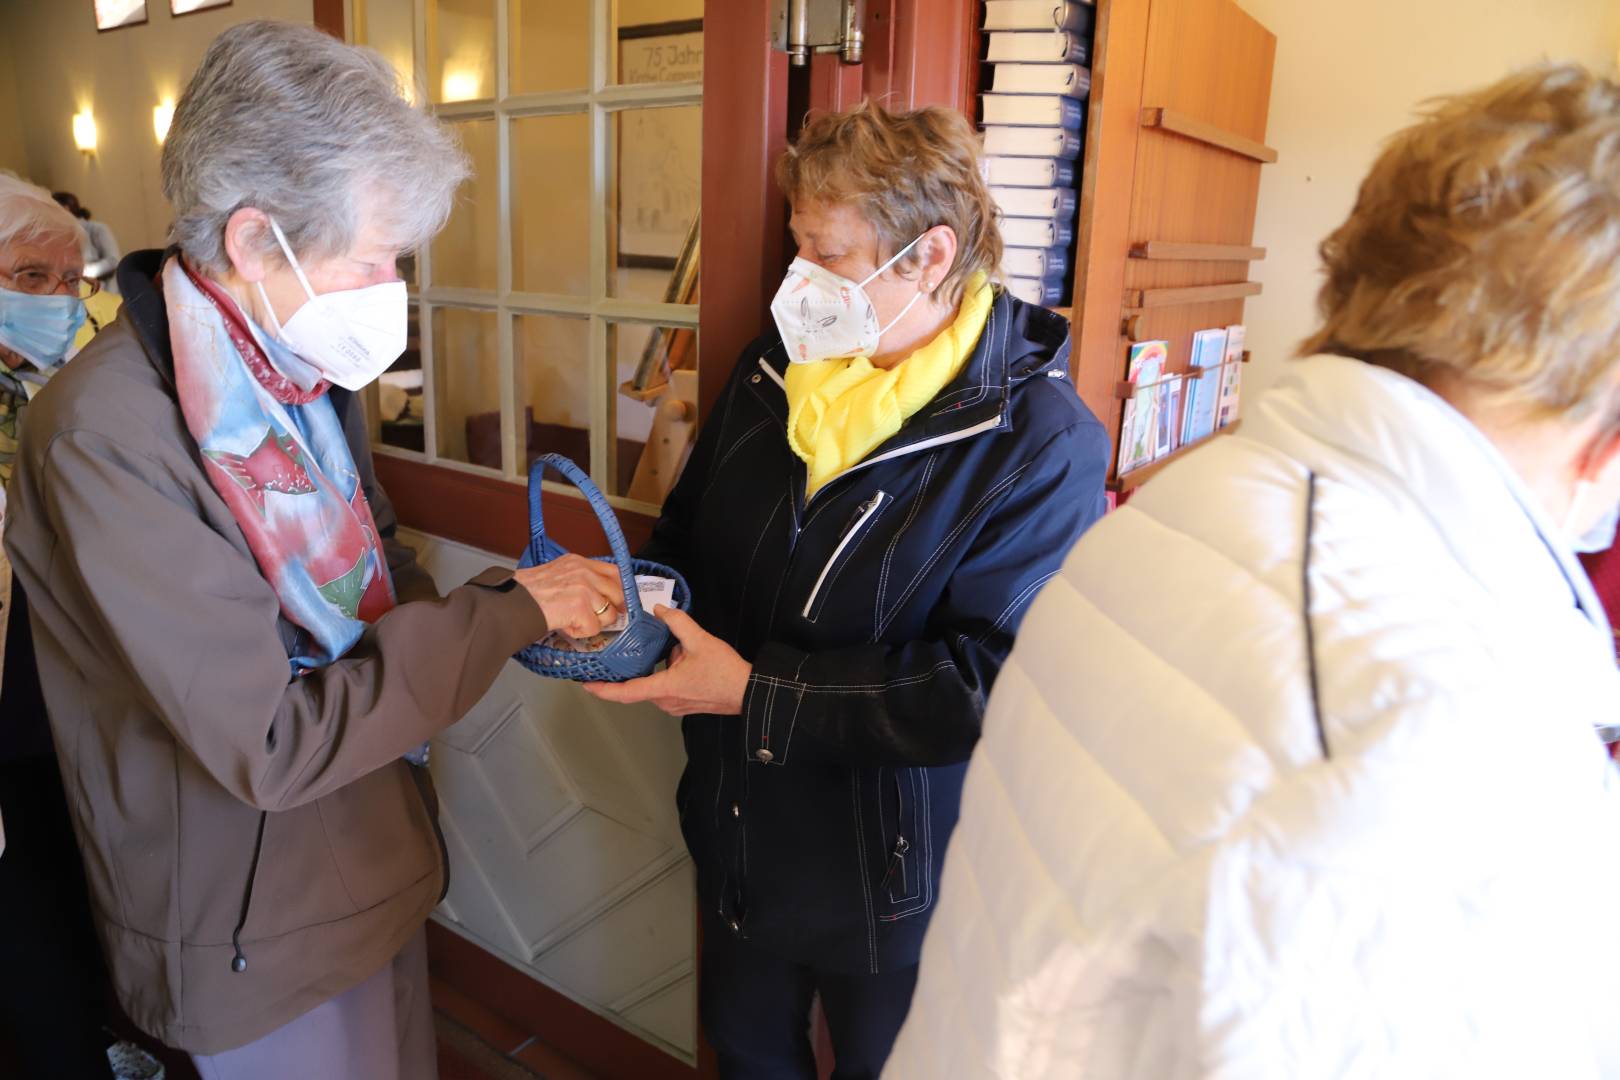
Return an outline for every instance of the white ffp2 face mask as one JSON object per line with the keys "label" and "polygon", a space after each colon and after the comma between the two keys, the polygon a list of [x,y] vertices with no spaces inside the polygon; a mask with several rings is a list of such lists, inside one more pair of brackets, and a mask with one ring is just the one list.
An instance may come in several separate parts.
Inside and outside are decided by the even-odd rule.
{"label": "white ffp2 face mask", "polygon": [[860,282],[852,281],[799,256],[794,259],[771,305],[771,312],[792,363],[812,363],[828,359],[874,355],[882,335],[895,325],[924,294],[919,291],[887,325],[880,326],[872,303],[864,291],[864,285],[883,273],[922,238],[921,234]]}
{"label": "white ffp2 face mask", "polygon": [[270,218],[271,229],[309,299],[285,324],[279,323],[260,282],[256,284],[279,339],[330,382],[354,392],[378,378],[405,351],[408,335],[408,293],[403,281],[386,282],[363,288],[316,295],[278,224]]}

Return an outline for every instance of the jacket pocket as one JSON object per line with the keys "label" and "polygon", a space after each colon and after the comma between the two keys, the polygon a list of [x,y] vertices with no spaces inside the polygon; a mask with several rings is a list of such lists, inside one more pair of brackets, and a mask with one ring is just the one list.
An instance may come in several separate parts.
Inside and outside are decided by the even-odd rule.
{"label": "jacket pocket", "polygon": [[879,490],[856,510],[829,558],[822,568],[802,609],[801,615],[810,622],[816,621],[838,576],[850,561],[864,536],[868,534],[873,523],[894,499],[888,493]]}
{"label": "jacket pocket", "polygon": [[884,872],[877,891],[879,903],[878,920],[892,922],[926,910],[932,899],[927,771],[916,768],[887,768],[880,769],[879,794],[885,849]]}
{"label": "jacket pocket", "polygon": [[401,893],[441,867],[442,851],[428,806],[408,770],[414,768],[401,760],[379,769],[314,803],[338,877],[356,911],[364,911]]}

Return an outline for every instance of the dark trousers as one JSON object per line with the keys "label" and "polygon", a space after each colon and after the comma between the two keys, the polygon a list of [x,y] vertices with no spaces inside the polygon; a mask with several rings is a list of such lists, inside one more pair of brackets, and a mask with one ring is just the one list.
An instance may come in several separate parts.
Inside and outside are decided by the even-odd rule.
{"label": "dark trousers", "polygon": [[83,873],[55,758],[30,757],[0,764],[0,811],[7,844],[0,858],[0,1029],[20,1056],[20,1077],[108,1080],[111,1073],[105,1051],[109,1040],[104,1034],[103,964],[93,928]]}
{"label": "dark trousers", "polygon": [[722,1080],[817,1080],[809,1027],[812,1000],[819,995],[835,1054],[834,1080],[874,1080],[879,1076],[910,1006],[918,974],[917,966],[879,975],[849,975],[819,970],[786,960],[741,939],[714,918],[705,919],[700,992],[702,1021],[707,1037],[717,1053]]}

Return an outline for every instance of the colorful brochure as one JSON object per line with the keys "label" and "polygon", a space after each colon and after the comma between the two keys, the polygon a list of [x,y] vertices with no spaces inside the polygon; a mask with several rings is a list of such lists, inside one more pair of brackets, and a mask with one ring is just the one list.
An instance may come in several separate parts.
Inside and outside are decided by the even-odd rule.
{"label": "colorful brochure", "polygon": [[1226,329],[1226,344],[1222,369],[1221,384],[1217,412],[1217,428],[1224,428],[1238,419],[1245,336],[1245,327],[1241,324],[1234,324]]}
{"label": "colorful brochure", "polygon": [[1138,388],[1126,402],[1121,426],[1118,472],[1123,473],[1153,460],[1156,452],[1160,382],[1167,364],[1169,343],[1165,341],[1149,341],[1131,345],[1127,379]]}

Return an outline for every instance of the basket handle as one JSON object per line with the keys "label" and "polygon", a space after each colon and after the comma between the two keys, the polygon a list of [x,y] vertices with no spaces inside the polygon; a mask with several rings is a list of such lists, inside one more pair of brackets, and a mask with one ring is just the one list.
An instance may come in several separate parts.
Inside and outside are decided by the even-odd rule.
{"label": "basket handle", "polygon": [[606,535],[623,584],[626,608],[631,622],[649,617],[641,608],[631,555],[614,511],[599,489],[573,461],[559,454],[547,453],[537,458],[531,467],[528,485],[531,537],[530,542],[531,557],[537,565],[545,561],[544,554],[546,543],[542,505],[542,481],[545,468],[549,467],[560,473],[580,491],[595,514]]}

